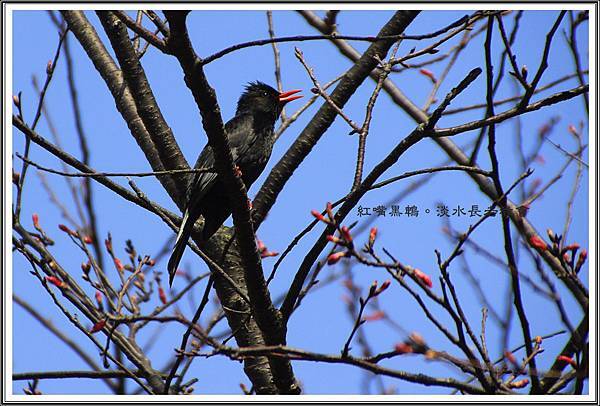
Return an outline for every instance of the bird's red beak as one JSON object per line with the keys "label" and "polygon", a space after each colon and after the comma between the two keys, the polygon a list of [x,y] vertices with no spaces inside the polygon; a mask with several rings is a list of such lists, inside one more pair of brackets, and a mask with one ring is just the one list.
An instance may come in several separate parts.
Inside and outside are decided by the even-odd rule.
{"label": "bird's red beak", "polygon": [[291,91],[281,92],[279,95],[279,101],[281,104],[285,104],[289,102],[304,97],[301,95],[295,95],[300,92],[302,91],[300,90],[289,90]]}

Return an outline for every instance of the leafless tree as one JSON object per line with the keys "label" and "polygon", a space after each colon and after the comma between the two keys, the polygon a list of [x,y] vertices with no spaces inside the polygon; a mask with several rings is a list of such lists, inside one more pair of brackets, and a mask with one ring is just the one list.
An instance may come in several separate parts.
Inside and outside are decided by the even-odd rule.
{"label": "leafless tree", "polygon": [[[311,11],[298,12],[318,33],[277,38],[271,14],[267,12],[269,38],[239,44],[207,56],[196,54],[186,26],[189,11],[141,11],[131,15],[121,11],[96,12],[108,41],[104,42],[83,11],[49,13],[61,35],[53,60],[49,62],[32,121],[24,118],[21,94],[14,96],[13,128],[25,138],[24,151],[14,151],[13,250],[28,261],[29,270],[44,293],[79,332],[59,330],[18,291],[13,302],[30,313],[85,361],[89,371],[15,372],[12,379],[30,381],[27,394],[41,393],[40,380],[54,378],[87,378],[103,380],[111,393],[190,394],[197,379],[187,373],[197,358],[212,357],[241,362],[252,388],[241,387],[248,394],[299,394],[301,378],[292,369],[297,362],[332,363],[365,370],[385,394],[382,376],[464,394],[583,394],[588,374],[589,291],[579,272],[586,267],[587,251],[567,241],[575,195],[588,166],[584,155],[587,137],[582,128],[568,127],[579,147],[572,151],[549,140],[555,121],[541,129],[537,147],[531,154],[519,149],[513,158],[521,161],[522,174],[507,182],[501,182],[501,165],[510,157],[498,155],[495,126],[545,109],[556,109],[569,100],[583,98],[582,108],[589,108],[586,62],[581,56],[576,32],[587,19],[587,12],[557,11],[553,26],[549,27],[537,67],[521,67],[513,49],[523,11],[477,11],[426,34],[406,35],[418,11],[397,11],[372,37],[347,36],[338,31],[339,10],[330,10],[322,17]],[[109,234],[103,242],[96,225],[104,210],[94,205],[93,189],[101,187],[149,212],[176,233],[182,217],[149,199],[133,179],[153,175],[180,209],[184,207],[186,183],[195,170],[187,163],[153,93],[142,63],[149,48],[180,63],[182,77],[190,91],[217,162],[215,169],[229,191],[234,227],[223,226],[207,243],[200,244],[201,219],[189,248],[206,263],[209,272],[180,272],[188,282],[179,292],[164,287],[164,271],[157,266],[172,243],[154,257],[140,255],[133,242],[127,241],[127,260],[121,260]],[[238,50],[268,44],[273,47],[278,85],[281,90],[278,44],[289,41],[299,46],[306,41],[330,41],[352,65],[331,82],[323,83],[301,50],[296,48],[296,57],[313,84],[311,99],[294,113],[284,113],[278,136],[314,103],[323,103],[271,171],[249,207],[247,193],[233,162],[215,92],[204,67]],[[418,188],[436,173],[462,170],[490,201],[490,208],[466,230],[460,231],[447,224],[445,231],[456,248],[446,257],[437,249],[437,276],[419,270],[379,243],[377,228],[363,224],[353,227],[347,219],[368,192],[416,177],[403,194]],[[272,207],[294,173],[339,117],[359,140],[353,182],[345,197],[324,206],[279,256],[272,273],[265,278],[261,259],[275,255],[254,236]],[[91,152],[83,127],[69,46],[74,40],[82,47],[113,97],[115,106],[151,167],[148,173],[97,172],[90,164]],[[339,354],[326,354],[288,346],[287,323],[293,313],[302,311],[303,299],[327,284],[344,280],[347,310],[355,322]],[[51,199],[69,221],[59,227],[86,258],[80,271],[66,268],[53,251],[53,231],[34,213],[31,224],[21,209],[26,180],[34,169],[42,178]],[[36,128],[41,119],[51,120],[43,102],[58,60],[65,59],[81,154],[64,150],[56,133],[53,141]],[[365,153],[376,103],[384,92],[414,121],[414,127],[369,172],[365,168]],[[563,231],[539,233],[526,216],[528,208],[572,165],[578,166]],[[487,295],[465,259],[469,256],[486,256],[507,272],[511,288],[506,314],[498,314],[486,301]],[[445,346],[431,345],[423,334],[403,328],[378,300],[395,290],[414,299],[415,306],[446,340]],[[157,322],[168,329],[176,322],[186,329],[166,366],[159,366],[139,340],[139,333]],[[527,191],[522,182],[531,175],[530,165],[544,143],[552,143],[565,155],[565,164],[548,183]],[[423,162],[423,167],[385,180],[381,176],[411,148],[429,139],[449,157],[446,163]],[[521,292],[524,284],[549,301],[563,324],[554,332],[542,337],[531,330],[528,301]],[[311,230],[322,228],[293,275],[286,276],[288,288],[283,297],[274,297],[268,285],[283,260]],[[476,37],[485,37],[484,64],[469,71],[446,95],[437,95],[462,53]],[[563,31],[570,47],[574,68],[570,77],[545,79],[551,47]],[[364,323],[382,319],[403,335],[389,351],[376,353],[366,337]],[[486,340],[488,314],[496,321],[507,345],[512,317],[520,333],[521,345],[498,356],[488,351]],[[427,76],[432,85],[424,107],[418,107],[398,86],[394,76],[411,71]],[[464,306],[465,289],[454,284],[450,269],[459,260],[472,281],[469,292],[475,292],[482,303],[480,320],[470,318]],[[503,247],[503,257],[489,252],[472,238],[479,226],[498,214],[498,247]],[[370,79],[375,83],[360,122],[346,115],[344,108],[359,86]],[[78,211],[73,214],[53,192],[46,174],[58,174],[67,182]],[[353,279],[354,267],[371,267],[389,274],[389,280],[362,288]],[[48,168],[29,158],[32,143],[61,160],[62,169]],[[386,366],[386,360],[417,356],[429,361],[419,372]],[[206,287],[192,317],[186,316],[178,306],[201,283]],[[460,96],[476,79],[487,84],[478,104],[466,105]],[[481,118],[445,128],[437,125],[441,117],[481,111]],[[85,351],[70,337],[82,333],[100,350],[100,358]],[[462,378],[434,376],[426,368],[441,364],[452,366]],[[539,277],[525,276],[515,251],[531,259]],[[458,146],[453,140],[467,132],[479,132],[469,151]],[[544,353],[544,343],[560,334],[565,344],[559,353]],[[496,92],[505,81],[517,87],[516,96],[498,100]],[[199,321],[215,291],[219,307],[205,324]],[[322,275],[321,270],[340,261],[343,271]],[[399,46],[409,40],[416,45],[410,52],[401,55]],[[492,35],[502,38],[503,50],[491,49]],[[537,367],[542,356],[554,360],[546,371]],[[554,92],[557,86],[575,78],[577,86]],[[367,50],[361,53],[352,47],[351,41],[367,42]],[[565,310],[565,296],[577,303],[577,312]],[[113,181],[115,176],[128,176],[128,189]],[[226,334],[214,333],[221,320],[229,325]],[[486,168],[478,158],[486,153],[491,165]],[[363,351],[361,356],[352,351],[353,342]],[[515,131],[515,141],[522,142],[523,134]],[[124,381],[134,381],[137,388],[126,387]],[[437,75],[429,69],[442,66]],[[451,101],[462,107],[449,108]]]}

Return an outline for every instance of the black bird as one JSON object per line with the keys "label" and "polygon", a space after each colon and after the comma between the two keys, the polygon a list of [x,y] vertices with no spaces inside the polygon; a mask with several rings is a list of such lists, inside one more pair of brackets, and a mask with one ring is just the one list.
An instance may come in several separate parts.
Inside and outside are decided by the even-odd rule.
{"label": "black bird", "polygon": [[[225,124],[225,130],[235,163],[239,169],[246,188],[250,187],[263,171],[270,157],[274,141],[274,126],[285,104],[303,96],[295,94],[301,90],[294,90],[280,93],[269,85],[257,81],[248,84],[244,92],[239,99],[235,116]],[[171,284],[196,220],[202,215],[204,219],[202,234],[202,240],[207,241],[220,227],[232,212],[224,186],[219,176],[213,172],[195,173],[187,189],[187,203],[174,248],[168,263],[169,283]],[[198,157],[195,168],[213,168],[215,160],[211,146],[207,144]]]}

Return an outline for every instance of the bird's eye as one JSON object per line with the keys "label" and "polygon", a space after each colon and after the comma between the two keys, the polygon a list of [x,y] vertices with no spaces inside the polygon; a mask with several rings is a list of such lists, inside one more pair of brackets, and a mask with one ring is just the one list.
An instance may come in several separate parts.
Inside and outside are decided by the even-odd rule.
{"label": "bird's eye", "polygon": [[268,95],[268,94],[265,90],[263,93],[263,96],[267,97]]}

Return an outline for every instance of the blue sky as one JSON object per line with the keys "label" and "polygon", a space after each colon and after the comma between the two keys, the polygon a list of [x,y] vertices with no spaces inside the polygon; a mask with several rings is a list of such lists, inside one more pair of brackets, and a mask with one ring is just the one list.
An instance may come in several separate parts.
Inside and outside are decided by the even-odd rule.
{"label": "blue sky", "polygon": [[[346,123],[338,118],[287,184],[257,235],[272,250],[282,252],[292,238],[312,220],[311,209],[324,209],[326,201],[334,201],[346,194],[352,184],[357,144]],[[436,214],[436,205],[487,208],[490,202],[462,172],[442,172],[404,200],[392,204],[418,206],[419,217],[360,217],[355,209],[344,224],[373,222],[379,229],[378,248],[385,247],[402,262],[421,269],[432,277],[436,293],[441,294],[434,248],[447,257],[454,248],[442,231],[444,224]],[[151,169],[114,106],[111,94],[73,36],[71,46],[85,129],[90,145],[92,166],[99,171],[145,172]],[[193,163],[206,141],[196,105],[184,83],[178,62],[151,47],[142,62],[159,105],[188,162]],[[312,293],[292,318],[288,327],[288,345],[338,355],[353,324],[341,297],[346,291],[339,281]],[[31,82],[32,74],[44,83],[46,63],[54,54],[59,36],[45,11],[18,11],[13,14],[13,93],[22,91],[25,120],[31,122],[37,101]],[[124,257],[124,240],[131,239],[139,253],[154,256],[173,234],[157,217],[123,200],[96,183],[94,191],[101,239],[111,232],[116,253]],[[265,11],[195,11],[187,21],[196,52],[204,57],[235,43],[268,37]],[[227,55],[206,67],[206,75],[217,93],[224,121],[233,116],[238,96],[247,82],[257,80],[275,84],[271,45],[250,48]],[[13,314],[13,371],[87,369],[85,364],[15,304]],[[294,45],[301,49],[322,84],[347,70],[352,64],[326,41],[279,44],[284,89],[303,88],[306,98],[289,105],[288,114],[301,106],[310,94],[312,82],[294,56]],[[56,243],[51,252],[78,278],[83,257],[56,225],[65,222],[57,208],[51,204],[34,169],[29,171],[24,198],[22,221],[29,228],[32,213],[39,213],[41,223]],[[411,118],[395,106],[386,94],[381,95],[375,108],[366,153],[365,174],[416,126]],[[572,152],[577,146],[566,128],[582,123],[586,143],[588,127],[581,97],[526,115],[520,122],[526,152],[535,146],[539,128],[555,115],[560,119],[550,139]],[[360,393],[365,372],[350,366],[295,362],[293,368],[307,394]],[[380,297],[381,307],[407,332],[418,331],[432,347],[460,355],[427,320],[412,298],[398,286],[393,286]],[[31,274],[22,256],[14,254],[13,292],[23,297],[100,361],[97,350],[65,320]],[[527,217],[544,238],[546,227],[561,231],[577,165],[572,164],[555,184],[531,208]],[[195,393],[240,393],[238,383],[249,385],[240,365],[224,358],[196,359],[188,377],[199,377]],[[514,50],[520,65],[527,65],[531,77],[536,71],[546,35],[558,13],[554,11],[533,11],[524,13]],[[66,80],[65,60],[60,59],[45,102],[66,150],[80,156]],[[510,281],[507,271],[467,249],[467,259],[494,309],[503,315]],[[533,335],[545,335],[564,328],[552,303],[539,296],[526,285],[522,287]],[[515,142],[516,121],[508,121],[497,126],[497,146],[502,182],[509,186],[521,173]],[[429,139],[410,149],[381,179],[440,164],[446,160],[445,154]],[[393,11],[341,11],[338,20],[339,32],[349,35],[375,35]],[[471,41],[438,91],[439,100],[473,68],[484,67],[484,32]],[[284,294],[305,254],[323,230],[319,224],[286,258],[270,288],[273,299]],[[566,17],[553,43],[543,85],[575,71],[562,30],[569,25]],[[184,329],[171,324],[150,326],[140,342],[150,339],[155,328],[163,329],[149,355],[155,368],[166,364]],[[314,103],[278,140],[267,168],[248,193],[252,198],[268,174],[323,102]],[[588,175],[585,169],[575,204],[569,239],[588,249]],[[460,259],[449,269],[471,323],[479,332],[481,305],[462,269]],[[567,158],[547,142],[540,151],[543,158],[532,163],[533,174],[525,183],[527,189],[538,178],[544,183],[552,179]],[[433,84],[415,69],[389,76],[419,107],[423,105]],[[406,336],[380,320],[362,326],[375,352],[389,351]],[[437,30],[471,11],[425,11],[417,17],[406,33],[419,34]],[[456,369],[409,356],[385,361],[383,365],[409,371],[420,371],[436,376],[461,376]],[[40,383],[43,393],[104,393],[106,386],[93,380],[53,380]],[[273,16],[276,36],[315,34],[314,30],[294,11],[274,11]],[[472,236],[478,244],[504,259],[500,219],[487,220]],[[386,205],[412,182],[413,178],[368,193],[359,204],[364,207]],[[366,80],[343,110],[354,120],[362,123],[366,102],[376,84]],[[152,199],[171,210],[178,211],[158,182],[151,178],[137,178],[135,183]],[[484,75],[454,101],[451,108],[485,102],[485,79]],[[447,389],[420,386],[384,377],[385,387],[395,387],[398,393],[450,393]],[[383,270],[353,266],[355,283],[367,289],[372,281],[389,279]],[[549,367],[567,338],[563,335],[544,342],[545,353],[538,358],[541,369]],[[64,181],[55,175],[46,174],[49,184],[70,210],[75,209]],[[499,326],[489,320],[488,343],[492,359],[502,355]],[[483,110],[441,118],[440,128],[482,118]],[[30,158],[43,165],[60,169],[58,160],[34,144]],[[574,325],[581,317],[577,305],[555,280]],[[188,251],[181,264],[195,274],[206,271],[206,266]],[[588,24],[581,25],[578,36],[583,65],[587,68]],[[540,281],[528,255],[520,249],[520,271]],[[513,97],[516,88],[509,74],[495,98]],[[450,220],[454,229],[465,231],[474,218],[452,216]],[[478,134],[474,131],[452,138],[459,146],[470,145]],[[571,79],[533,99],[578,86],[575,79]],[[502,49],[499,33],[495,30],[493,44],[495,69]],[[13,151],[23,152],[24,135],[13,131]],[[511,330],[510,347],[522,343],[517,324]],[[320,280],[333,272],[342,272],[344,263],[323,269]],[[406,41],[399,47],[400,56],[421,43]],[[448,60],[426,67],[439,76]],[[180,309],[190,318],[195,309],[184,299]],[[42,118],[37,132],[49,138],[48,123]],[[484,142],[479,166],[490,169]],[[276,259],[268,257],[262,264],[268,276]],[[86,14],[108,44],[94,13]],[[201,284],[193,291],[197,302],[205,287]],[[15,382],[14,393],[20,393],[26,382]],[[508,31],[512,28],[513,17],[504,19]],[[442,47],[443,53],[456,43],[456,39]],[[368,43],[352,43],[361,52]],[[166,259],[155,268],[165,272]],[[354,237],[362,244],[369,234]],[[587,283],[587,265],[580,276]],[[212,313],[213,307],[204,313],[204,322]],[[442,321],[452,322],[436,309]],[[124,177],[114,180],[127,187]],[[175,287],[182,288],[183,280],[176,280]],[[145,311],[159,303],[157,298]],[[520,202],[517,191],[513,201]]]}

